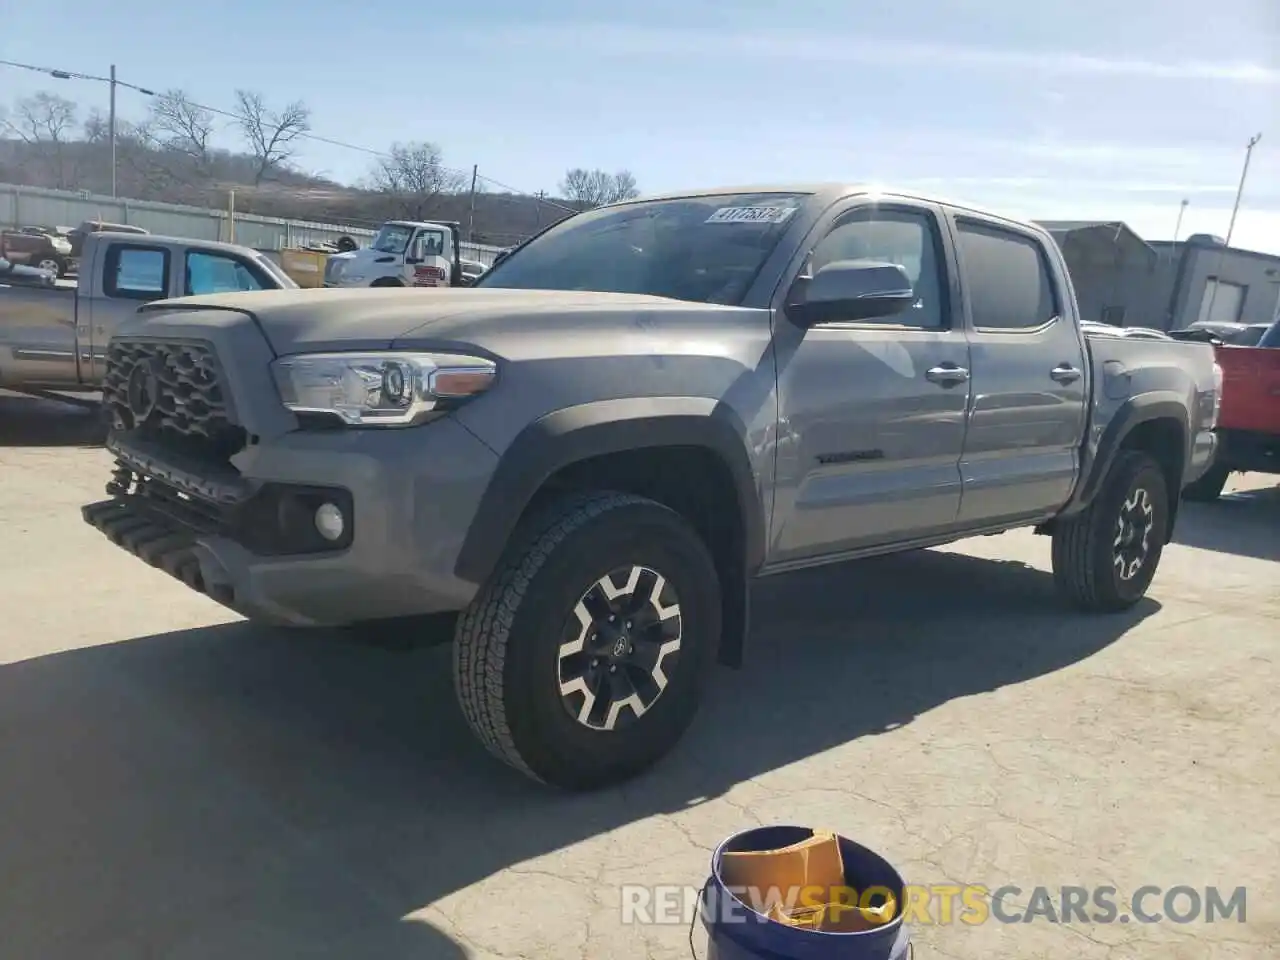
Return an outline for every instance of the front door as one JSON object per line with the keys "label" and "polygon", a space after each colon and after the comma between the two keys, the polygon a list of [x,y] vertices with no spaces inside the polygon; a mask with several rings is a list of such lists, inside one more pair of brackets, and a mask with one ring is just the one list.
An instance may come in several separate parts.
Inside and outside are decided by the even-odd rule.
{"label": "front door", "polygon": [[814,246],[805,269],[814,270],[835,260],[872,259],[903,265],[917,297],[914,306],[900,314],[873,321],[830,322],[807,329],[797,328],[779,311],[776,333],[780,424],[776,496],[769,563],[802,565],[806,560],[936,534],[955,525],[961,498],[960,462],[968,401],[968,343],[953,304],[946,239],[938,210],[928,205],[862,202],[837,215]]}
{"label": "front door", "polygon": [[1077,475],[1087,409],[1086,357],[1079,329],[1070,311],[1066,279],[1037,236],[999,221],[965,215],[953,220],[958,257],[968,306],[973,383],[972,406],[961,468],[964,483],[961,522],[981,526],[1048,515],[1068,501]]}
{"label": "front door", "polygon": [[87,298],[82,297],[77,318],[82,379],[92,385],[100,384],[105,371],[107,345],[119,326],[134,315],[142,304],[179,293],[171,289],[170,276],[171,250],[166,246],[121,241],[109,244],[98,262],[81,264],[90,269],[90,275],[80,280],[91,293]]}

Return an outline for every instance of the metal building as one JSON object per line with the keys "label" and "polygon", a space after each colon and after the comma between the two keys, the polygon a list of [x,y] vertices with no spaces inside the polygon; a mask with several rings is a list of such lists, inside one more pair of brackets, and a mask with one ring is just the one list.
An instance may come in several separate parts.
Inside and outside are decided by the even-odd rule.
{"label": "metal building", "polygon": [[1199,233],[1182,242],[1159,242],[1152,245],[1173,268],[1168,279],[1158,291],[1163,300],[1163,329],[1182,329],[1197,321],[1234,322],[1249,324],[1270,323],[1280,318],[1280,256],[1228,247],[1218,238]]}
{"label": "metal building", "polygon": [[1083,319],[1118,326],[1163,326],[1159,321],[1163,306],[1157,294],[1162,272],[1172,274],[1167,263],[1162,263],[1157,251],[1124,223],[1117,221],[1038,221],[1058,243],[1067,265]]}

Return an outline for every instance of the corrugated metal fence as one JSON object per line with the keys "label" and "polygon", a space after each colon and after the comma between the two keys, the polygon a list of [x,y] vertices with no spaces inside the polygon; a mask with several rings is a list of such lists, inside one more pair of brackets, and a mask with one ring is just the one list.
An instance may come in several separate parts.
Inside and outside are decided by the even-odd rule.
{"label": "corrugated metal fence", "polygon": [[[47,227],[73,227],[88,219],[139,226],[154,234],[209,240],[231,240],[229,211],[157,202],[108,197],[81,192],[54,190],[0,183],[0,227],[38,226]],[[234,242],[266,252],[272,252],[313,243],[332,242],[345,235],[364,245],[374,236],[374,231],[346,226],[270,217],[253,214],[236,214],[234,218]],[[464,242],[461,246],[464,257],[490,265],[501,248]]]}

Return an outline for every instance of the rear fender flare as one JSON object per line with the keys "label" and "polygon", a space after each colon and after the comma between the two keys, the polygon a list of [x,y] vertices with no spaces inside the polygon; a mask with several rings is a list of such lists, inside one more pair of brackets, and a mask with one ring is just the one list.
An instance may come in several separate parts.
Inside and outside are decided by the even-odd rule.
{"label": "rear fender flare", "polygon": [[1179,466],[1178,483],[1169,491],[1171,512],[1170,532],[1180,495],[1181,479],[1185,474],[1186,466],[1190,453],[1190,433],[1186,401],[1178,396],[1162,392],[1138,395],[1125,400],[1108,421],[1092,455],[1086,454],[1082,460],[1081,471],[1082,475],[1070,502],[1058,515],[1064,517],[1074,516],[1088,508],[1100,492],[1117,456],[1133,433],[1142,424],[1159,420],[1173,421],[1179,425],[1182,439],[1182,460]]}

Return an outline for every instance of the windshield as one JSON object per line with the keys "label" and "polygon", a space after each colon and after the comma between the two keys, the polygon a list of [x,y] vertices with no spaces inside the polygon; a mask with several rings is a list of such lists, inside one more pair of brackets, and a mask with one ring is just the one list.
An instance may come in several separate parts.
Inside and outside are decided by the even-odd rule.
{"label": "windshield", "polygon": [[527,244],[492,268],[477,282],[476,287],[612,292],[650,295],[703,303],[738,304],[807,195],[771,193],[705,196],[643,202],[589,212],[568,219]]}
{"label": "windshield", "polygon": [[371,245],[372,249],[378,252],[397,255],[403,254],[413,233],[413,228],[407,226],[394,224],[385,224],[380,230]]}

